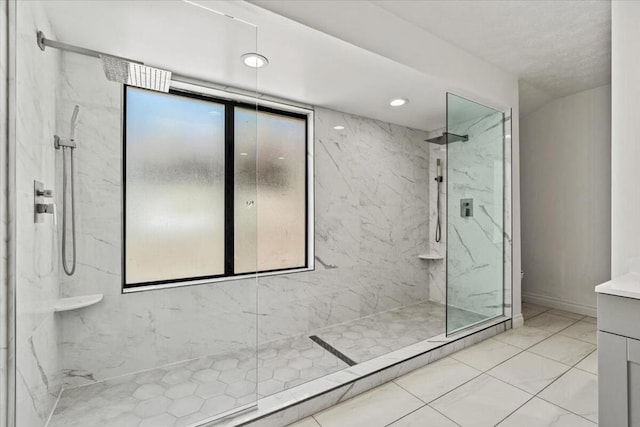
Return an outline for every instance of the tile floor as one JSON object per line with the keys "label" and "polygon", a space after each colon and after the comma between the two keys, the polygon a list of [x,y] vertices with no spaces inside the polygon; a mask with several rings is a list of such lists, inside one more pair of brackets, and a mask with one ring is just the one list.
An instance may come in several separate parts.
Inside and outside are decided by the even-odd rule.
{"label": "tile floor", "polygon": [[[169,426],[180,427],[255,401],[257,397],[264,397],[346,368],[347,364],[314,342],[306,336],[269,343],[259,349],[257,359],[251,350],[201,358],[64,391],[49,423],[48,427],[88,427],[92,426],[117,427],[156,427]],[[445,309],[443,305],[424,302],[411,306],[389,311],[314,332],[358,363],[444,333]],[[450,320],[471,322],[478,320],[473,313],[459,311]]]}
{"label": "tile floor", "polygon": [[394,427],[427,426],[431,427],[462,426],[482,427],[487,426],[564,426],[568,427],[595,426],[597,422],[597,369],[596,322],[594,318],[531,304],[523,304],[524,327],[509,331],[477,344],[305,419],[292,425],[299,427],[331,427],[335,426],[364,427],[390,426]]}
{"label": "tile floor", "polygon": [[349,366],[305,336],[275,342],[262,346],[256,359],[255,352],[250,350],[205,357],[64,391],[54,411],[49,427],[87,427],[91,426],[120,427],[144,427],[185,426],[239,406],[255,402],[256,398],[266,396],[342,369]]}
{"label": "tile floor", "polygon": [[[440,335],[445,332],[445,306],[434,302],[422,302],[414,305],[384,312],[320,330],[316,334],[320,338],[355,362],[360,363],[405,347]],[[449,310],[448,319],[454,329],[481,321],[486,320],[485,316],[464,310],[453,308]]]}

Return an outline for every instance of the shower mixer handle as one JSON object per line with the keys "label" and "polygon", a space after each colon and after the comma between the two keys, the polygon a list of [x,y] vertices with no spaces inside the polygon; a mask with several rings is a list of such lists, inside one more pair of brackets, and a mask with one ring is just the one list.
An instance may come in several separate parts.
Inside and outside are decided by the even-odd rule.
{"label": "shower mixer handle", "polygon": [[36,204],[36,213],[39,214],[54,214],[55,210],[54,204],[47,204],[40,203]]}

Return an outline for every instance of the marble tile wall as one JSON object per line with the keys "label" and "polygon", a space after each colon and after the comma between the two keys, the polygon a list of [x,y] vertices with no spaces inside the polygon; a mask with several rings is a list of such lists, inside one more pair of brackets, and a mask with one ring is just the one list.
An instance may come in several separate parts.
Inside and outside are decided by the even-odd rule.
{"label": "marble tile wall", "polygon": [[[431,208],[429,212],[429,234],[430,252],[446,255],[447,227],[447,162],[447,149],[443,146],[430,143],[430,165],[429,170],[430,184],[429,201]],[[504,148],[504,234],[503,238],[504,256],[504,296],[505,316],[511,318],[512,248],[511,202],[512,198],[511,173],[511,138],[506,138]],[[446,282],[447,278],[446,261],[430,261],[429,278],[429,297],[430,301],[446,304]],[[442,221],[442,236],[440,244],[435,242],[436,207],[436,158],[442,159],[443,169],[445,180],[441,187]],[[476,151],[481,148],[477,145],[481,140],[474,140],[469,152],[461,156],[458,152],[456,160],[465,159],[467,155],[471,158],[478,159]],[[467,289],[458,285],[458,291],[469,291],[470,295],[477,293],[475,284]],[[447,128],[443,128],[429,132],[429,138],[440,136]],[[510,116],[505,122],[505,132],[511,133]],[[487,170],[494,167],[480,161],[476,164],[476,168],[487,166]],[[452,179],[459,180],[459,173],[454,172]],[[478,300],[474,298],[474,302],[467,309],[473,308]],[[485,287],[491,289],[491,282],[487,281]],[[482,227],[489,228],[487,224],[478,224]],[[482,250],[482,247],[474,247],[473,250]],[[494,293],[499,289],[493,288]],[[497,137],[497,133],[490,136]],[[459,171],[464,168],[455,168]],[[471,274],[467,270],[466,274]],[[492,297],[492,301],[497,301]]]}
{"label": "marble tile wall", "polygon": [[8,23],[8,4],[6,0],[0,0],[0,113],[0,159],[0,427],[5,427],[7,418],[7,404],[8,358],[8,294],[7,267],[7,203],[8,197],[7,176],[8,118],[8,38],[9,34]]}
{"label": "marble tile wall", "polygon": [[[448,187],[449,195],[447,205],[449,211],[448,280],[448,302],[453,306],[491,317],[502,314],[504,261],[503,254],[505,239],[503,212],[503,176],[504,172],[503,131],[502,114],[492,114],[456,126],[451,132],[462,135],[469,135],[469,140],[455,142],[448,145]],[[460,199],[473,198],[473,217],[463,218],[460,214]]]}
{"label": "marble tile wall", "polygon": [[[428,263],[416,257],[426,250],[429,226],[428,147],[424,141],[427,133],[351,115],[318,108],[315,117],[315,154],[316,268],[314,272],[260,279],[259,298],[267,318],[261,317],[264,339],[274,339],[279,330],[277,323],[286,324],[288,315],[282,315],[293,310],[299,334],[309,330],[421,301],[428,297]],[[332,129],[337,125],[345,126],[344,130]],[[282,294],[284,283],[289,291]],[[263,325],[275,322],[273,327]]]}
{"label": "marble tile wall", "polygon": [[60,67],[60,57],[56,51],[41,52],[35,41],[36,30],[41,29],[53,36],[41,3],[35,2],[16,2],[17,25],[16,100],[17,117],[16,136],[16,217],[20,219],[17,223],[16,238],[16,357],[17,361],[16,384],[16,395],[17,425],[38,427],[45,424],[58,396],[62,382],[60,358],[58,347],[60,326],[53,312],[53,304],[59,296],[57,237],[52,214],[41,223],[33,223],[33,180],[39,180],[52,189],[55,179],[53,136],[56,131],[56,99],[55,95]]}
{"label": "marble tile wall", "polygon": [[[428,264],[416,256],[426,248],[428,231],[428,148],[424,141],[427,133],[319,108],[315,117],[315,187],[316,271],[259,278],[257,295],[255,279],[121,295],[121,133],[120,126],[121,86],[105,80],[99,61],[64,52],[58,92],[58,128],[65,133],[74,104],[81,105],[76,154],[78,255],[78,271],[72,278],[60,275],[63,296],[101,293],[106,296],[100,304],[80,310],[57,314],[61,322],[64,379],[68,386],[99,380],[179,361],[255,344],[256,326],[260,343],[303,334],[323,327],[428,299]],[[332,128],[339,124],[346,127],[341,132]],[[58,175],[57,190],[60,195],[61,181]],[[256,295],[258,300],[256,325]]]}

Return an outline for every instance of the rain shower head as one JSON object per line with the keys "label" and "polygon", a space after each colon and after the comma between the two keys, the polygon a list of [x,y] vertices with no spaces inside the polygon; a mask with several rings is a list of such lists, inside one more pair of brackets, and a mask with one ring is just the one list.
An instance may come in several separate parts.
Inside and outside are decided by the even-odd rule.
{"label": "rain shower head", "polygon": [[36,37],[39,48],[44,51],[46,47],[50,47],[101,59],[104,72],[108,80],[124,84],[167,93],[170,87],[172,72],[144,65],[143,63],[128,59],[106,54],[102,52],[81,47],[48,39],[42,31],[38,31]]}
{"label": "rain shower head", "polygon": [[167,93],[169,91],[172,73],[168,71],[148,66],[112,56],[101,54],[100,58],[102,62],[104,72],[108,80],[128,85]]}
{"label": "rain shower head", "polygon": [[434,143],[440,145],[444,145],[448,143],[451,143],[459,141],[468,141],[468,135],[459,135],[447,132],[443,132],[441,136],[436,137],[425,140],[427,142]]}

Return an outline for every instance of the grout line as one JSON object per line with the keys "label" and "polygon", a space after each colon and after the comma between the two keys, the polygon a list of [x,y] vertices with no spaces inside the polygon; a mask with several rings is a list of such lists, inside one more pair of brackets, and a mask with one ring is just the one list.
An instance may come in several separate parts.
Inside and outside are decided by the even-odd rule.
{"label": "grout line", "polygon": [[[586,420],[590,422],[590,423],[594,423],[592,420],[570,410],[557,404],[546,399],[540,396],[536,395],[535,397],[543,401],[559,408],[567,412]],[[593,424],[597,426],[597,423]]]}
{"label": "grout line", "polygon": [[594,374],[594,373],[582,368],[579,368],[577,365],[579,364],[598,350],[597,346],[596,349],[595,349],[586,356],[579,361],[575,366],[574,364],[574,368],[587,373],[594,375],[598,376],[598,374],[596,373]]}
{"label": "grout line", "polygon": [[[483,372],[476,369],[479,373],[468,380],[467,380],[451,389],[443,393],[437,397],[433,399],[428,402],[423,401],[425,400],[420,399],[421,401],[427,403],[425,404],[430,404],[441,398],[446,395],[474,380],[480,377],[483,373]],[[399,386],[402,388],[400,385]]]}
{"label": "grout line", "polygon": [[[541,397],[540,394],[545,390],[564,376],[573,369],[577,369],[581,371],[593,374],[574,367],[578,364],[585,359],[590,355],[597,350],[597,343],[596,348],[573,365],[566,371],[560,375],[546,386],[532,396],[533,397],[519,407],[514,410],[506,417],[501,420],[498,424],[504,421],[523,406],[525,405],[534,398],[538,398],[563,410],[569,413],[573,414],[592,423],[594,422],[585,417],[559,405],[549,401]],[[556,335],[563,335],[560,333],[580,321],[577,321],[544,339],[538,343],[540,343]],[[518,387],[496,378],[497,379],[521,390],[519,387]],[[532,346],[527,348],[534,347]],[[552,359],[546,358],[552,360]]]}
{"label": "grout line", "polygon": [[[527,350],[523,350],[526,352],[546,359],[572,368],[576,366],[577,363],[579,363],[591,354],[592,352],[597,350],[597,348],[590,351],[577,362],[573,364],[569,364],[552,358],[545,355],[534,352],[530,350],[537,345],[542,343],[547,340],[551,338],[556,335],[553,335],[533,346],[528,348]],[[585,343],[587,342],[582,341],[581,342]]]}
{"label": "grout line", "polygon": [[424,404],[414,410],[411,411],[394,420],[389,423],[385,424],[385,427],[388,427],[400,420],[406,417],[423,408],[429,405],[425,404]]}
{"label": "grout line", "polygon": [[443,416],[458,426],[460,426],[460,424],[459,424],[445,414],[440,411],[436,408],[432,406],[427,404],[426,406],[427,406]]}
{"label": "grout line", "polygon": [[[419,400],[427,405],[432,402],[433,402],[443,396],[469,382],[476,378],[478,378],[483,373],[478,370],[480,373],[477,375],[452,389],[427,402],[414,394],[400,385],[400,384],[396,383],[396,385]],[[393,382],[395,383],[395,379]],[[439,359],[442,360],[444,359]]]}
{"label": "grout line", "polygon": [[[567,412],[575,415],[592,423],[594,422],[587,418],[568,409],[540,397],[541,393],[573,369],[577,369],[581,371],[593,374],[587,371],[583,371],[575,366],[588,357],[594,352],[597,351],[597,343],[596,348],[574,364],[575,365],[568,365],[549,358],[542,355],[538,355],[545,358],[562,364],[570,368],[564,372],[535,394],[529,399],[497,423],[496,425],[499,425],[525,405],[535,398],[540,399],[561,409]],[[575,321],[563,329],[562,329],[554,333],[540,341],[528,347],[512,357],[495,366],[497,367],[501,365],[516,356],[525,352],[537,345],[547,340],[556,335],[567,336],[560,333],[581,321],[585,318],[579,320],[573,319],[559,315],[558,316]],[[493,376],[487,373],[491,377],[520,390],[522,389],[516,386]],[[531,317],[534,318],[541,314],[546,313],[552,309],[550,309]],[[575,339],[584,342],[588,342],[580,339],[574,338]],[[525,326],[528,319],[525,318]],[[528,393],[532,394],[526,390],[522,390]],[[534,328],[542,330],[541,328]],[[530,351],[533,354],[537,354]]]}
{"label": "grout line", "polygon": [[536,395],[532,395],[530,398],[521,405],[516,408],[511,412],[503,418],[498,421],[495,425],[496,427],[500,425],[502,423],[508,418],[527,404],[531,401],[536,398]]}
{"label": "grout line", "polygon": [[[515,409],[495,425],[499,425],[525,405],[535,398],[540,399],[565,411],[593,423],[594,422],[585,417],[559,405],[549,401],[539,396],[541,393],[573,369],[577,369],[584,372],[594,375],[594,374],[575,367],[578,364],[588,357],[594,352],[597,351],[597,343],[596,348],[572,365],[568,365],[541,355],[537,355],[562,364],[569,367],[568,369],[539,391],[531,396],[532,397]],[[493,368],[492,369],[505,363],[509,360],[525,352],[525,351],[534,354],[538,354],[527,351],[537,345],[547,340],[556,335],[562,335],[561,332],[569,328],[582,320],[570,319],[575,321],[566,327],[552,334],[548,337],[524,349],[515,355],[507,359]],[[488,370],[484,373],[497,380],[530,394],[531,393],[516,386],[493,376],[494,375],[488,374]],[[547,310],[538,314],[542,314],[550,310]],[[582,340],[578,341],[587,342]],[[533,318],[538,315],[531,317]],[[561,317],[565,317],[560,315],[559,315]]]}
{"label": "grout line", "polygon": [[[481,370],[455,358],[455,354],[479,344],[487,340],[481,341],[442,358],[442,360],[450,358],[477,371],[479,373],[468,380],[434,398],[427,403],[414,394],[397,383],[398,378],[391,380],[386,383],[392,382],[401,389],[425,404],[410,412],[391,422],[388,426],[413,413],[427,406],[451,421],[458,425],[457,423],[431,405],[433,402],[454,391],[485,374],[489,377],[522,391],[531,396],[528,400],[516,408],[496,424],[500,424],[536,397],[565,411],[591,422],[592,421],[561,406],[540,397],[539,394],[541,393],[573,369],[577,369],[592,375],[594,374],[576,367],[581,362],[597,350],[597,343],[595,349],[590,352],[572,365],[571,365],[528,351],[533,347],[547,340],[556,335],[567,336],[560,333],[572,326],[583,321],[585,317],[581,319],[575,319],[563,316],[559,314],[553,315],[572,321],[569,325],[555,332],[551,332],[542,328],[530,327],[550,334],[550,335],[525,348],[521,348],[508,343],[496,340],[502,344],[516,348],[518,352],[500,363],[492,367],[485,370]],[[514,385],[488,374],[489,371],[525,352],[527,352],[561,364],[569,368],[535,394]],[[528,319],[525,319],[525,323],[542,314],[546,313],[553,309],[549,308]],[[580,341],[594,345],[593,343],[572,337],[569,337]],[[321,426],[320,422],[315,417],[314,415],[310,416]],[[499,334],[488,339],[496,338]],[[385,384],[379,384],[379,387]]]}

